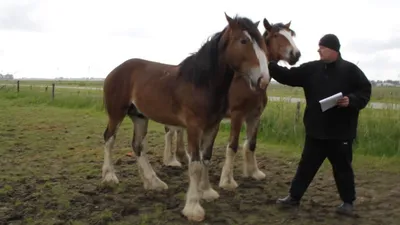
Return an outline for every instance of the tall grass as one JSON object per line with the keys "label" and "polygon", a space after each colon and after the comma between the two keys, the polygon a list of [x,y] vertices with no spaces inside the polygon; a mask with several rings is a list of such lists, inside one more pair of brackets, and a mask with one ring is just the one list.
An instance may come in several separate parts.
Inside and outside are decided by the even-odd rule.
{"label": "tall grass", "polygon": [[[359,120],[358,135],[355,146],[355,152],[366,155],[385,156],[400,156],[400,110],[384,109],[375,109],[367,108],[361,111]],[[101,92],[100,90],[88,90],[56,89],[54,101],[51,97],[51,91],[43,88],[33,88],[31,89],[27,87],[21,88],[19,93],[17,93],[15,87],[8,86],[0,89],[0,100],[9,100],[7,104],[19,106],[27,106],[31,105],[38,106],[49,106],[77,109],[90,109],[96,111],[104,111]],[[269,101],[268,105],[263,114],[259,130],[258,140],[272,143],[302,147],[304,138],[304,128],[302,120],[305,106],[303,102],[299,112],[295,103],[277,102]],[[230,123],[221,123],[221,132],[228,132],[230,128]],[[242,128],[241,138],[245,138],[244,125]]]}
{"label": "tall grass", "polygon": [[[383,156],[391,157],[392,156],[400,156],[400,110],[384,109],[378,109],[366,108],[360,112],[359,123],[357,137],[355,144],[355,152],[366,155]],[[259,130],[258,139],[279,144],[284,144],[293,145],[302,148],[303,146],[305,133],[302,119],[305,105],[303,104],[301,108],[299,117],[296,116],[297,112],[296,108],[296,104],[281,102],[269,102],[267,107],[262,117]],[[230,127],[229,123],[221,123],[222,130],[228,131]],[[245,135],[244,130],[245,126],[243,126],[241,135]]]}
{"label": "tall grass", "polygon": [[[100,88],[104,85],[102,80],[21,80],[20,83],[22,85],[31,85],[33,86],[42,85],[51,87],[52,82],[57,86],[83,87],[93,87]],[[391,103],[396,103],[400,104],[400,87],[373,86],[371,100],[372,101]],[[268,88],[268,93],[270,96],[285,97],[300,98],[304,98],[304,94],[302,88],[296,87],[292,87],[284,85],[277,83],[271,83]],[[0,80],[0,86],[3,84],[11,85],[15,85],[17,81],[15,80]]]}
{"label": "tall grass", "polygon": [[62,89],[56,90],[54,99],[52,99],[50,89],[47,90],[43,88],[35,88],[31,89],[27,87],[18,93],[15,91],[15,87],[8,87],[0,89],[0,99],[12,100],[11,105],[20,106],[38,105],[47,106],[51,106],[74,109],[84,109],[103,110],[103,102],[102,98],[101,91],[97,90],[84,90]]}
{"label": "tall grass", "polygon": [[[55,85],[77,87],[102,87],[103,85],[103,81],[101,80],[62,80],[58,79],[50,80],[52,79],[47,80],[43,80],[37,79],[39,80],[20,80],[20,84],[27,85],[31,85],[35,86],[42,85],[46,85],[51,86],[53,82]],[[16,84],[17,80],[0,80],[0,85],[3,84]]]}
{"label": "tall grass", "polygon": [[[400,87],[373,86],[371,96],[371,101],[381,102],[388,103],[396,103],[400,104]],[[287,97],[304,98],[304,93],[302,88],[298,87],[292,87],[284,85],[278,84],[273,84],[268,87],[268,94],[271,96]]]}

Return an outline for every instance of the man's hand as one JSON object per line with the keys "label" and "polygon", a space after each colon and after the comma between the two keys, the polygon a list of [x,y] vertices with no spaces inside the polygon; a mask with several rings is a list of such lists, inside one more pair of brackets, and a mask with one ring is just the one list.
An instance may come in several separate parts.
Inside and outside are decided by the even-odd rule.
{"label": "man's hand", "polygon": [[337,105],[340,107],[348,107],[349,103],[349,98],[346,96],[343,97],[337,101]]}

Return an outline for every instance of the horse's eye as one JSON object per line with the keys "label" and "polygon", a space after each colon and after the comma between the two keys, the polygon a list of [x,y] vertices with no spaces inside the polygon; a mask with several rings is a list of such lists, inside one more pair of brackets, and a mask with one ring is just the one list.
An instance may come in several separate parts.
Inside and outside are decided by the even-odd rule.
{"label": "horse's eye", "polygon": [[241,44],[246,44],[247,43],[247,39],[242,39],[241,42]]}

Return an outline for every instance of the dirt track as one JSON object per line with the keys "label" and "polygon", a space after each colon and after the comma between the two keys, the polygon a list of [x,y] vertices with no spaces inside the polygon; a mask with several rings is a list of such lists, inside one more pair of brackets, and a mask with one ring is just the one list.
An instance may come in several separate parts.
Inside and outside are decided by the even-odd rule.
{"label": "dirt track", "polygon": [[[101,134],[104,125],[98,122],[101,116],[87,116],[80,112],[54,109],[47,111],[37,108],[26,110],[16,110],[6,114],[0,109],[1,121],[0,144],[0,224],[58,224],[190,224],[180,213],[183,207],[185,194],[188,186],[187,169],[186,165],[182,168],[169,168],[161,166],[162,142],[162,131],[149,131],[149,146],[151,162],[160,178],[169,185],[169,189],[162,192],[154,192],[144,191],[142,183],[139,178],[135,158],[124,156],[129,150],[132,129],[130,122],[123,125],[115,147],[114,159],[120,184],[113,188],[104,188],[100,185],[103,156]],[[260,169],[266,173],[266,180],[258,181],[241,178],[241,154],[236,159],[234,176],[240,186],[233,192],[221,190],[218,185],[225,147],[220,144],[216,146],[210,177],[213,187],[220,193],[220,198],[214,202],[202,204],[206,211],[206,220],[200,224],[361,224],[400,224],[400,176],[396,173],[384,172],[371,168],[367,165],[356,168],[357,189],[358,199],[356,203],[358,218],[350,218],[338,216],[334,213],[335,207],[340,203],[329,165],[318,173],[305,196],[299,211],[283,211],[278,209],[275,204],[276,199],[286,194],[297,163],[297,158],[278,157],[268,151],[262,156],[258,156]],[[26,120],[40,113],[48,122]]]}
{"label": "dirt track", "polygon": [[[151,159],[161,179],[167,182],[169,190],[162,192],[144,192],[141,181],[137,176],[137,169],[134,158],[124,157],[117,161],[118,174],[121,184],[115,189],[104,188],[99,186],[100,176],[83,175],[68,178],[67,171],[60,171],[59,175],[43,179],[33,178],[12,182],[8,180],[2,181],[0,187],[11,186],[11,191],[0,194],[0,213],[1,223],[18,224],[25,218],[36,218],[54,216],[54,223],[66,225],[65,221],[81,221],[90,224],[105,224],[112,221],[124,221],[134,225],[146,221],[146,224],[186,224],[186,220],[180,215],[188,182],[186,169],[160,167],[160,157],[156,156]],[[336,224],[340,221],[346,224],[396,224],[394,220],[400,218],[400,202],[396,198],[400,197],[400,188],[396,185],[400,179],[398,175],[393,174],[371,173],[366,174],[358,172],[358,193],[357,212],[361,218],[344,218],[334,215],[334,209],[338,203],[338,198],[333,181],[329,173],[324,177],[320,172],[317,176],[304,200],[300,212],[290,211],[285,212],[277,209],[275,205],[276,198],[285,194],[296,163],[290,165],[281,160],[264,158],[260,160],[261,169],[267,173],[267,179],[261,182],[240,178],[240,167],[236,166],[236,178],[240,186],[235,192],[223,191],[217,187],[221,167],[220,163],[214,163],[210,178],[212,183],[221,196],[216,202],[203,203],[206,213],[206,224]],[[54,183],[62,183],[63,188],[70,193],[69,198],[61,201],[57,197],[58,191]],[[221,153],[214,157],[214,162],[222,162]],[[99,161],[93,162],[93,166],[99,167]],[[222,153],[223,148],[216,151]]]}

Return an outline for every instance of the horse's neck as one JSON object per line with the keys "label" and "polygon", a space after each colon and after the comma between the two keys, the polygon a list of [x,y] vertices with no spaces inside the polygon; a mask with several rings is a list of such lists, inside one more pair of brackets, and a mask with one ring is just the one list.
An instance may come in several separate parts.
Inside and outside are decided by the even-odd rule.
{"label": "horse's neck", "polygon": [[234,77],[234,73],[233,69],[231,69],[229,65],[220,61],[217,71],[215,74],[214,81],[207,91],[208,101],[210,107],[208,112],[210,116],[210,120],[212,120],[211,117],[215,119],[221,119],[225,114],[228,108],[228,100],[229,90]]}
{"label": "horse's neck", "polygon": [[[270,61],[277,61],[281,60],[279,58],[279,54],[274,54],[270,51],[267,51],[267,59]],[[267,49],[269,49],[271,45],[270,46],[270,42],[267,46]]]}
{"label": "horse's neck", "polygon": [[267,59],[270,61],[278,61],[279,59],[279,57],[275,56],[275,55],[274,53],[273,55],[271,51],[266,51],[268,52],[267,55]]}
{"label": "horse's neck", "polygon": [[223,58],[222,56],[219,61],[218,66],[216,77],[216,83],[215,88],[217,92],[223,94],[223,95],[227,95],[229,91],[229,88],[233,79],[234,73],[233,69],[227,64]]}

